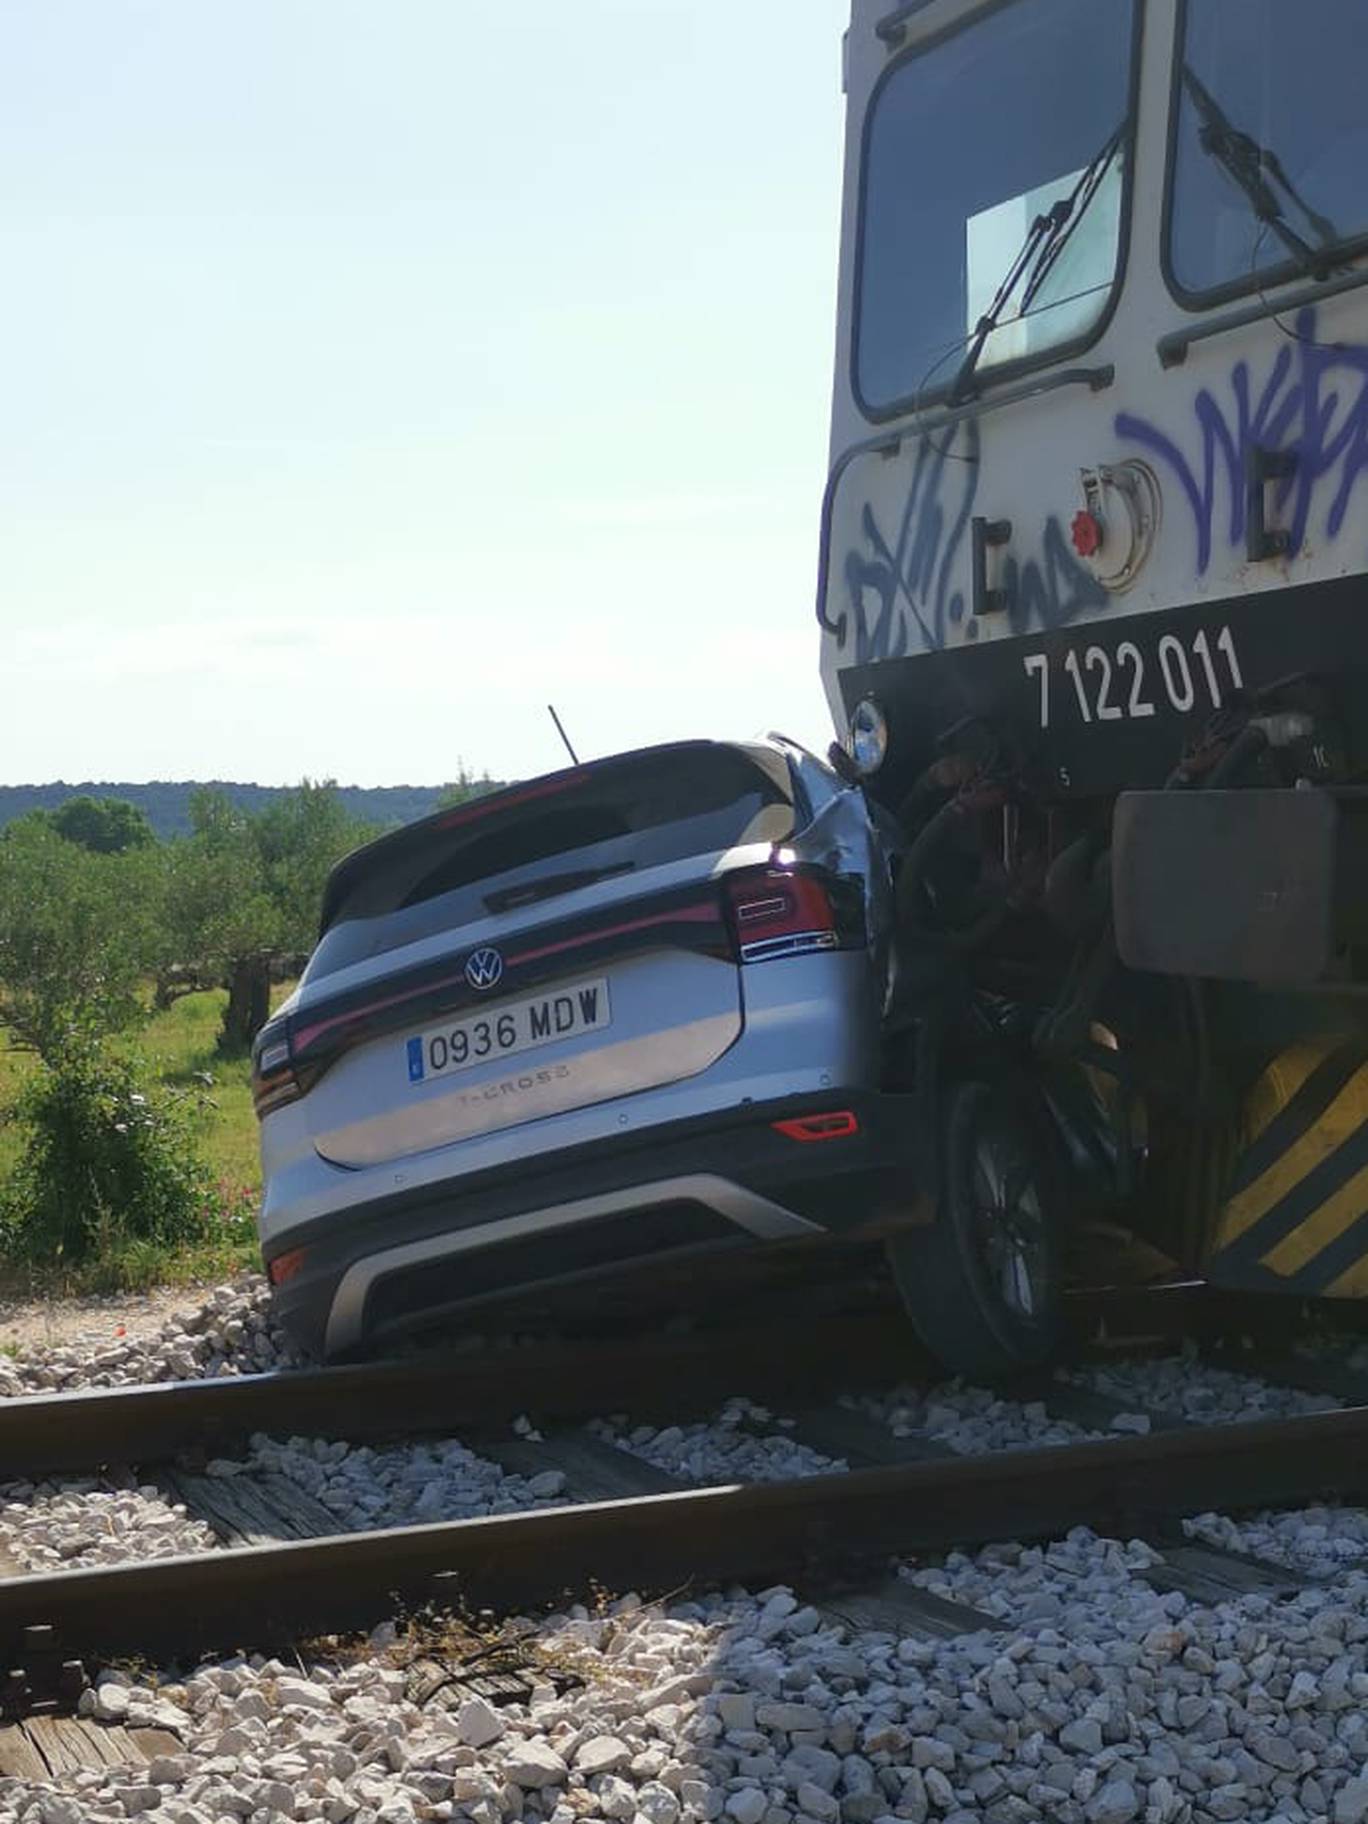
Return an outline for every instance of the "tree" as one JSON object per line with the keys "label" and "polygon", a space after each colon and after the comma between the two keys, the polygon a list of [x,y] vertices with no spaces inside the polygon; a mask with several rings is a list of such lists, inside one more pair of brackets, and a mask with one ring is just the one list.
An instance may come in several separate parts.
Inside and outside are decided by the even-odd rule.
{"label": "tree", "polygon": [[439,810],[452,808],[500,788],[499,783],[491,779],[487,771],[477,779],[461,762],[456,780],[447,782],[440,790],[437,799],[435,809]]}
{"label": "tree", "polygon": [[305,781],[257,816],[242,811],[221,792],[196,792],[191,804],[192,836],[168,846],[164,898],[168,937],[167,958],[178,966],[179,982],[164,981],[163,995],[217,981],[229,991],[219,1043],[229,1053],[248,1047],[268,1015],[272,968],[305,957],[315,942],[324,880],[335,861],[373,833],[344,810],[334,784]]}
{"label": "tree", "polygon": [[136,848],[122,854],[98,853],[66,839],[36,818],[25,818],[11,826],[0,841],[0,1018],[18,1045],[38,1052],[49,1064],[58,1065],[72,1045],[86,1045],[137,1023],[147,1014],[142,985],[158,957],[156,852]]}
{"label": "tree", "polygon": [[230,991],[219,1043],[224,1050],[240,1050],[250,1043],[268,1011],[270,961],[281,948],[281,920],[265,880],[253,820],[219,792],[196,792],[191,805],[193,835],[166,845],[163,876],[163,968],[159,975],[158,998],[163,1003],[210,985],[222,985]]}
{"label": "tree", "polygon": [[298,788],[280,797],[254,820],[266,887],[279,912],[284,950],[302,957],[316,944],[323,891],[330,870],[344,855],[376,835],[375,829],[352,816],[344,807],[334,781],[314,782],[305,779]]}
{"label": "tree", "polygon": [[52,812],[41,813],[56,833],[68,841],[99,854],[121,854],[130,849],[150,847],[155,841],[155,834],[144,811],[126,800],[110,797],[95,798],[88,795],[77,795],[67,800]]}

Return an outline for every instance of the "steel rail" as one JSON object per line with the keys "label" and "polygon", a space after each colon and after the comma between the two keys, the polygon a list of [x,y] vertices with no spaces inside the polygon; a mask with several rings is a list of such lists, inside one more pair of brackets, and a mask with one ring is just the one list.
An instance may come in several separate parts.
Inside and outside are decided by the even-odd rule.
{"label": "steel rail", "polygon": [[[818,1389],[850,1388],[902,1378],[924,1381],[936,1372],[899,1308],[871,1303],[805,1320],[801,1306],[757,1325],[597,1344],[554,1342],[484,1352],[428,1354],[392,1361],[0,1400],[0,1479],[91,1469],[110,1464],[154,1464],[188,1453],[225,1456],[255,1432],[363,1439],[504,1430],[519,1413],[558,1423],[630,1408],[634,1419],[686,1420],[734,1394],[796,1398]],[[1157,1288],[1122,1288],[1074,1295],[1068,1316],[1076,1344],[1095,1348],[1216,1335],[1290,1317],[1289,1302],[1225,1295],[1195,1283]]]}
{"label": "steel rail", "polygon": [[857,1382],[916,1370],[920,1359],[912,1333],[898,1312],[869,1307],[821,1319],[822,1349],[808,1347],[791,1318],[741,1330],[652,1337],[605,1344],[539,1343],[467,1353],[430,1353],[396,1360],[0,1400],[0,1479],[127,1463],[152,1464],[189,1452],[222,1456],[254,1433],[315,1435],[356,1440],[450,1432],[504,1431],[523,1412],[558,1421],[617,1411],[629,1402],[634,1415],[678,1418],[743,1389],[801,1392],[830,1383],[834,1360]]}
{"label": "steel rail", "polygon": [[1006,1452],[758,1485],[735,1486],[185,1556],[105,1569],[47,1574],[0,1582],[0,1644],[21,1659],[26,1629],[39,1628],[66,1653],[183,1656],[366,1627],[404,1605],[533,1610],[598,1585],[655,1592],[734,1581],[798,1580],[808,1589],[848,1586],[880,1559],[996,1540],[1046,1538],[1081,1524],[1125,1538],[1157,1522],[1204,1510],[1289,1504],[1368,1490],[1368,1406],[1289,1420],[1221,1425],[1077,1446]]}

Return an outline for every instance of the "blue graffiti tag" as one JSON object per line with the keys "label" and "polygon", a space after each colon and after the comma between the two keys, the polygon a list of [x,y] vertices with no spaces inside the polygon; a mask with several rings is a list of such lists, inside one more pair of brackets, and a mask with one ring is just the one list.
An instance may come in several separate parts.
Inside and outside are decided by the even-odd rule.
{"label": "blue graffiti tag", "polygon": [[[942,647],[947,623],[961,620],[964,612],[963,592],[950,588],[955,559],[964,542],[978,486],[978,427],[970,424],[963,451],[952,451],[955,435],[942,444],[923,437],[918,443],[909,489],[894,539],[886,538],[869,503],[861,509],[862,548],[848,551],[843,570],[856,663],[904,656],[913,646],[911,631],[915,626],[921,648]],[[956,498],[947,506],[947,471],[951,466],[959,485]]]}
{"label": "blue graffiti tag", "polygon": [[1009,554],[1003,569],[1003,585],[1008,603],[1008,617],[1013,633],[1023,633],[1034,627],[1047,629],[1070,624],[1086,610],[1105,608],[1108,598],[1104,587],[1080,564],[1067,542],[1059,520],[1051,516],[1044,525],[1041,560],[1030,559],[1021,564]]}
{"label": "blue graffiti tag", "polygon": [[[1368,348],[1317,342],[1315,308],[1307,307],[1296,319],[1295,338],[1282,345],[1255,400],[1248,361],[1238,361],[1229,373],[1230,406],[1223,405],[1208,387],[1198,389],[1191,408],[1200,436],[1200,460],[1196,468],[1172,438],[1147,419],[1124,411],[1115,417],[1116,435],[1152,453],[1169,469],[1181,487],[1193,517],[1197,541],[1197,572],[1205,575],[1211,560],[1221,492],[1227,496],[1226,536],[1231,546],[1239,545],[1245,536],[1245,462],[1249,450],[1291,450],[1297,458],[1292,472],[1277,485],[1275,501],[1293,553],[1301,548],[1310,524],[1319,484],[1331,476],[1338,481],[1325,506],[1324,531],[1331,541],[1341,532],[1354,486],[1368,467]],[[1334,381],[1347,381],[1345,410],[1340,416],[1341,393]]]}
{"label": "blue graffiti tag", "polygon": [[[832,620],[823,614],[823,622],[856,664],[944,648],[951,628],[965,621],[965,590],[954,586],[962,555],[967,568],[968,535],[979,486],[980,442],[978,422],[969,418],[942,442],[926,435],[917,444],[908,491],[894,537],[888,537],[867,501],[860,513],[861,543],[847,552],[841,572],[847,606]],[[1008,602],[1008,619],[1014,632],[1061,625],[1106,602],[1105,592],[1069,549],[1059,523],[1052,518],[1045,523],[1041,559],[1005,556],[1000,583]],[[965,635],[972,638],[978,628],[971,623]]]}

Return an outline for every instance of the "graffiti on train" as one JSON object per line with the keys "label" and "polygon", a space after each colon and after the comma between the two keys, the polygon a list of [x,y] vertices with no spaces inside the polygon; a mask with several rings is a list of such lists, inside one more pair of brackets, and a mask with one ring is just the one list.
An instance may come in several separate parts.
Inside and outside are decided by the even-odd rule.
{"label": "graffiti on train", "polygon": [[1134,413],[1118,413],[1114,428],[1124,441],[1139,446],[1176,480],[1192,514],[1196,538],[1197,574],[1208,571],[1216,541],[1223,535],[1231,547],[1243,544],[1246,518],[1246,464],[1249,452],[1288,450],[1296,455],[1291,474],[1270,486],[1270,503],[1294,553],[1301,548],[1309,531],[1332,542],[1342,530],[1356,483],[1368,468],[1368,348],[1317,341],[1315,308],[1306,308],[1284,336],[1263,382],[1254,381],[1248,361],[1240,360],[1229,370],[1226,399],[1204,386],[1191,402],[1196,460],[1160,425]]}
{"label": "graffiti on train", "polygon": [[[834,613],[825,605],[819,617],[846,657],[858,664],[942,648],[966,618],[966,587],[970,566],[970,528],[978,488],[980,444],[977,422],[969,420],[941,439],[926,435],[917,443],[909,488],[898,512],[895,531],[886,529],[868,500],[860,510],[860,541],[847,552],[839,577],[831,579],[829,597],[842,601]],[[1100,585],[1076,560],[1057,519],[1045,522],[1039,555],[1023,560],[1014,550],[1005,551],[998,581],[1007,602],[1006,615],[1014,632],[1063,625],[1106,600]],[[978,632],[972,621],[963,633],[971,639]]]}

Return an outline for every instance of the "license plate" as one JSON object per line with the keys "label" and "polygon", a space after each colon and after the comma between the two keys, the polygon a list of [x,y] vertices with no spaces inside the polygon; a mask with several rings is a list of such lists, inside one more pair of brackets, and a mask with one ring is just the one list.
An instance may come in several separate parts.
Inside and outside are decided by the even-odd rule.
{"label": "license plate", "polygon": [[474,1068],[490,1060],[498,1060],[611,1026],[611,1013],[608,978],[597,978],[516,1000],[498,1003],[485,1013],[468,1016],[409,1038],[406,1044],[407,1076],[412,1084]]}

